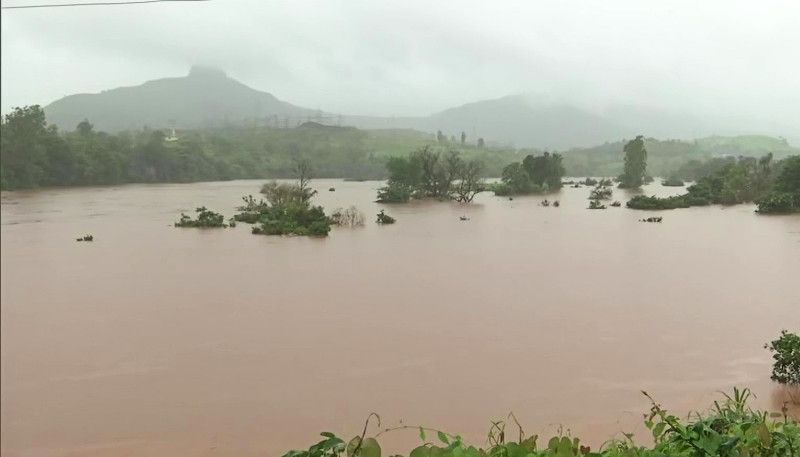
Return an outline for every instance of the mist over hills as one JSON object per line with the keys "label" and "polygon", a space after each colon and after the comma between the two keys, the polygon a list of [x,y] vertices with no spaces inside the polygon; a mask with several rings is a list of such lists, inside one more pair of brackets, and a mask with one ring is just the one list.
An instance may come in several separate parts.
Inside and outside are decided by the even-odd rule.
{"label": "mist over hills", "polygon": [[482,137],[490,144],[547,149],[562,149],[595,145],[641,134],[661,138],[689,139],[718,134],[749,134],[792,135],[778,127],[740,118],[735,122],[671,112],[657,108],[615,104],[593,111],[564,102],[552,101],[521,94],[469,103],[426,116],[389,117],[342,115],[301,107],[279,99],[272,94],[254,89],[228,76],[222,70],[194,65],[187,76],[152,80],[137,86],[117,88],[94,94],[75,94],[60,99],[44,107],[48,120],[63,129],[70,130],[86,118],[98,129],[112,132],[147,127],[156,128],[196,128],[245,125],[264,125],[276,127],[293,127],[310,120],[337,125],[349,125],[364,129],[413,129],[433,133],[441,131],[448,136],[459,136],[463,130],[471,143]]}
{"label": "mist over hills", "polygon": [[112,132],[131,129],[139,129],[145,126],[156,128],[174,127],[179,128],[193,128],[231,124],[240,124],[247,120],[274,116],[306,116],[316,112],[279,100],[271,94],[253,89],[229,77],[221,70],[209,67],[193,66],[187,76],[152,80],[138,86],[116,88],[95,94],[75,94],[60,99],[46,106],[45,110],[48,121],[66,129],[71,129],[84,119],[90,120],[97,129]]}

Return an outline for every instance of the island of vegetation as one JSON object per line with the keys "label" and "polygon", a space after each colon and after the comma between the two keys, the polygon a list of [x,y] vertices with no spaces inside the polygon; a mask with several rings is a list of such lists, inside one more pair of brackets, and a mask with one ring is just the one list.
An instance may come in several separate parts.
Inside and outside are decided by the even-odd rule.
{"label": "island of vegetation", "polygon": [[661,198],[653,196],[636,196],[627,203],[628,207],[633,209],[656,210],[682,208],[715,204],[723,204],[728,205],[749,202],[757,202],[759,213],[787,213],[800,211],[800,156],[792,156],[773,164],[770,154],[759,159],[745,158],[729,161],[709,175],[698,178],[695,184],[687,188],[687,194]]}
{"label": "island of vegetation", "polygon": [[179,221],[174,224],[175,227],[186,227],[209,228],[224,228],[228,226],[224,221],[224,216],[210,210],[208,210],[205,206],[196,208],[197,217],[194,219],[182,212]]}
{"label": "island of vegetation", "polygon": [[485,186],[482,176],[484,165],[479,160],[464,161],[457,150],[450,149],[445,152],[436,148],[425,146],[404,157],[391,157],[385,165],[389,173],[387,184],[378,191],[377,201],[383,203],[405,203],[412,199],[431,198],[441,200],[451,199],[468,204]]}
{"label": "island of vegetation", "polygon": [[562,156],[556,153],[545,152],[538,156],[529,154],[520,162],[514,162],[503,168],[501,182],[489,187],[497,196],[524,195],[556,191],[562,187],[562,178],[565,173]]}
{"label": "island of vegetation", "polygon": [[245,204],[237,209],[241,212],[234,217],[238,221],[254,224],[251,233],[271,235],[328,236],[333,220],[326,215],[322,207],[311,205],[311,199],[317,192],[309,187],[313,167],[308,159],[301,159],[296,162],[295,170],[297,177],[297,183],[279,183],[274,181],[265,184],[261,189],[264,199],[257,202],[250,196],[244,198]]}

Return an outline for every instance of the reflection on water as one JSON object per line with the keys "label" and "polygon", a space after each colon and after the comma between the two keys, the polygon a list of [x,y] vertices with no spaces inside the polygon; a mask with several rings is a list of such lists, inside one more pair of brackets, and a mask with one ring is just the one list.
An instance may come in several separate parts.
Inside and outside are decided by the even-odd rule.
{"label": "reflection on water", "polygon": [[[386,422],[422,423],[457,432],[480,445],[489,421],[514,411],[529,432],[550,433],[562,424],[596,444],[623,430],[635,430],[647,405],[642,388],[678,412],[707,406],[720,390],[747,385],[755,389],[757,406],[780,409],[779,393],[769,381],[770,355],[762,347],[783,328],[799,328],[800,217],[758,217],[751,206],[695,208],[665,212],[661,225],[637,222],[650,213],[617,208],[587,212],[588,188],[562,190],[559,208],[539,206],[540,197],[499,198],[485,194],[468,207],[434,201],[384,207],[373,202],[379,182],[316,181],[317,201],[329,210],[354,204],[368,216],[366,228],[335,229],[327,239],[252,236],[246,224],[223,230],[173,229],[179,213],[203,205],[231,216],[242,195],[259,191],[260,181],[49,190],[2,194],[2,454],[11,456],[90,455],[270,455],[309,443],[323,429],[353,436],[371,410],[379,412]],[[371,222],[380,207],[398,219],[396,225],[381,227]],[[387,439],[387,447],[416,443],[412,433]],[[644,192],[663,194],[684,191],[655,184]],[[94,234],[94,243],[75,243],[76,235]],[[616,189],[614,198],[624,202],[632,194]]]}

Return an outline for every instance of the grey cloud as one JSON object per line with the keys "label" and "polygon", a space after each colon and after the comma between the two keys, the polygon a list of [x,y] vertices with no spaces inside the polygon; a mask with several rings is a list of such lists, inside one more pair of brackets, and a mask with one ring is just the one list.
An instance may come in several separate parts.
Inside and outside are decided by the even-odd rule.
{"label": "grey cloud", "polygon": [[791,52],[800,48],[800,3],[791,0],[766,2],[732,0],[649,2],[622,0],[601,2],[532,0],[487,2],[478,0],[441,2],[407,1],[299,1],[215,0],[204,3],[170,4],[119,7],[5,11],[2,16],[2,111],[17,105],[49,102],[69,93],[90,92],[160,77],[184,74],[192,63],[217,65],[242,82],[296,104],[337,112],[379,115],[422,115],[476,100],[524,92],[601,110],[606,103],[624,103],[661,107],[675,111],[761,119],[790,129],[799,126],[800,62]]}

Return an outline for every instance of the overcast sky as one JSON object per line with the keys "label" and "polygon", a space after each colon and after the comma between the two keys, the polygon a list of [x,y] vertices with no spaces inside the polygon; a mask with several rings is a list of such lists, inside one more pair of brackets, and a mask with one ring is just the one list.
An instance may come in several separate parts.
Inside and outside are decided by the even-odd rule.
{"label": "overcast sky", "polygon": [[[800,0],[711,0],[620,0],[430,1],[404,0],[392,1],[214,0],[203,3],[168,3],[129,6],[10,10],[2,12],[2,111],[24,104],[46,104],[64,95],[138,84],[150,79],[186,74],[193,63],[217,66],[244,83],[301,106],[351,114],[390,115],[422,115],[471,101],[525,92],[596,108],[614,102],[649,105],[687,112],[753,116],[800,128]],[[4,6],[26,4],[27,0],[1,0]]]}

